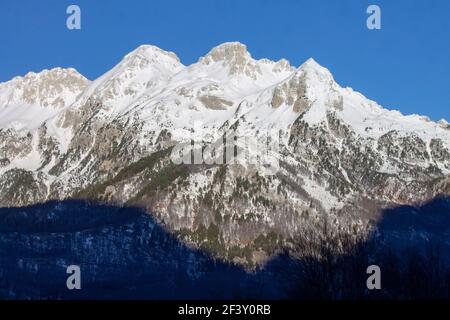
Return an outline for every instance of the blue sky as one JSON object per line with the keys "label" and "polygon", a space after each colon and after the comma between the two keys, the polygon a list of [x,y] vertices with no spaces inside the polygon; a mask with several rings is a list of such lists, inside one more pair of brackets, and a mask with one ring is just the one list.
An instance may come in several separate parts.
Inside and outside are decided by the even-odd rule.
{"label": "blue sky", "polygon": [[[450,0],[307,0],[125,0],[0,0],[0,81],[6,81],[15,76],[58,66],[73,67],[90,79],[94,79],[111,68],[127,53],[141,44],[153,44],[176,53],[184,64],[193,63],[213,47],[227,41],[239,41],[246,44],[254,58],[286,59],[297,66],[311,56],[330,70],[341,85],[350,86],[386,107],[398,109],[406,114],[415,113],[427,115],[436,120],[443,118],[450,120]],[[78,4],[82,11],[82,29],[70,31],[66,27],[66,7],[71,4]],[[366,29],[366,10],[369,4],[378,4],[382,11],[382,30],[371,30]]]}

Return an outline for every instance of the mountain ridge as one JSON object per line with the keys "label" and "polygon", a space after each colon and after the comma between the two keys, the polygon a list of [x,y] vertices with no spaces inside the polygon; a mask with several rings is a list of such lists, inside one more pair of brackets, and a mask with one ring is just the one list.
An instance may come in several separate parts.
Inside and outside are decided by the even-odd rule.
{"label": "mountain ridge", "polygon": [[[261,262],[272,247],[287,243],[303,228],[320,220],[330,220],[335,228],[355,232],[366,230],[381,210],[392,205],[420,203],[442,194],[448,195],[448,179],[450,172],[450,127],[446,121],[434,122],[417,115],[404,116],[400,112],[386,109],[350,88],[343,88],[335,81],[331,72],[311,58],[296,69],[286,60],[274,61],[252,58],[245,45],[233,41],[216,47],[197,62],[185,67],[174,54],[150,45],[141,46],[123,58],[116,66],[94,81],[89,81],[72,69],[54,71],[64,80],[65,72],[72,76],[74,83],[52,79],[47,86],[53,100],[68,91],[73,92],[61,107],[34,120],[32,124],[9,117],[0,130],[0,206],[18,207],[51,200],[61,200],[79,197],[119,205],[138,205],[153,215],[184,240],[201,247],[206,239],[198,236],[209,229],[208,248],[223,256],[233,249],[241,253],[236,261]],[[177,145],[194,140],[204,147],[216,144],[233,135],[266,144],[269,138],[277,142],[277,149],[270,152],[270,158],[279,164],[268,176],[263,163],[175,164],[169,155]],[[264,237],[267,251],[247,253],[250,245]],[[14,107],[2,93],[0,84],[0,115]],[[257,158],[259,151],[251,149],[248,154]],[[44,108],[36,102],[32,107],[39,111]],[[238,143],[237,150],[249,147]],[[32,89],[35,83],[24,86]]]}

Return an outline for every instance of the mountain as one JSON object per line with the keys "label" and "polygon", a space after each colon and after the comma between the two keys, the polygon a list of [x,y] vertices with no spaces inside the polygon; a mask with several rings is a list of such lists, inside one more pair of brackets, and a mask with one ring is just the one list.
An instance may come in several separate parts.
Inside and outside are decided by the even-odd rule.
{"label": "mountain", "polygon": [[[57,69],[14,79],[0,87],[0,207],[20,207],[50,200],[83,199],[118,206],[136,206],[144,209],[180,239],[226,259],[245,264],[261,263],[282,246],[288,245],[296,235],[324,220],[336,229],[352,233],[365,232],[378,220],[382,209],[404,204],[417,205],[438,196],[450,194],[450,125],[444,119],[437,123],[418,115],[406,116],[397,111],[386,109],[351,89],[339,86],[330,71],[311,59],[295,69],[286,61],[254,60],[244,44],[233,42],[217,46],[191,66],[183,66],[175,54],[152,46],[141,46],[126,56],[110,71],[91,83],[72,69]],[[195,164],[173,161],[180,145],[190,146],[193,140],[196,151],[203,150],[203,162]],[[244,155],[222,165],[224,144],[233,143],[233,154]],[[260,145],[270,145],[269,150],[257,150]]]}
{"label": "mountain", "polygon": [[10,81],[0,84],[0,125],[2,128],[33,129],[37,127],[42,123],[58,113],[63,109],[73,103],[81,92],[87,85],[90,82],[74,69],[66,69],[56,68],[51,70],[45,70],[37,74],[31,72],[23,77],[16,77]]}

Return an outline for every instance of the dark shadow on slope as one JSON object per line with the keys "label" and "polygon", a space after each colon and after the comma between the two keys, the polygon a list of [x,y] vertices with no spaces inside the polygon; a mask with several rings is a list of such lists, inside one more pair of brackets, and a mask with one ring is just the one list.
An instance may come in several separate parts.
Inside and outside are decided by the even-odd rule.
{"label": "dark shadow on slope", "polygon": [[[200,251],[191,248],[181,243],[161,226],[149,215],[136,208],[120,208],[112,206],[92,204],[80,201],[66,201],[64,202],[53,202],[22,208],[0,209],[0,297],[16,299],[30,298],[35,299],[85,299],[89,298],[104,299],[236,299],[259,295],[250,288],[251,277],[239,268],[213,259]],[[79,265],[82,273],[82,290],[69,291],[66,286],[66,270],[68,265]]]}
{"label": "dark shadow on slope", "polygon": [[[136,208],[123,208],[80,201],[51,202],[24,208],[0,208],[0,298],[17,299],[267,299],[360,299],[383,298],[407,299],[422,298],[449,298],[450,278],[449,246],[450,240],[450,198],[438,198],[418,208],[406,206],[386,210],[377,225],[377,229],[368,240],[356,242],[345,236],[328,234],[326,229],[321,236],[315,235],[315,243],[299,237],[294,252],[281,254],[273,259],[257,273],[248,273],[239,267],[213,258],[204,252],[191,248],[180,242],[148,214]],[[366,286],[366,267],[372,264],[378,264],[382,271],[382,290],[369,291]],[[66,286],[68,265],[80,265],[82,289],[70,291]],[[337,242],[342,249],[337,251]]]}
{"label": "dark shadow on slope", "polygon": [[446,252],[450,254],[449,246],[450,244],[450,197],[439,197],[418,207],[410,206],[407,205],[385,210],[377,226],[379,230],[385,234],[390,242],[402,247],[409,246],[428,246],[431,244],[444,246]]}
{"label": "dark shadow on slope", "polygon": [[[345,234],[332,234],[325,229],[318,236],[311,234],[304,235],[298,239],[294,254],[284,256],[282,262],[275,260],[266,269],[278,268],[277,274],[282,274],[292,282],[285,287],[289,297],[295,299],[450,299],[450,197],[441,197],[433,200],[419,207],[401,206],[385,210],[372,233],[364,240],[355,240]],[[369,276],[366,272],[369,265],[378,265],[381,271],[381,290],[368,290],[366,282]],[[305,238],[314,238],[314,242],[306,241]]]}

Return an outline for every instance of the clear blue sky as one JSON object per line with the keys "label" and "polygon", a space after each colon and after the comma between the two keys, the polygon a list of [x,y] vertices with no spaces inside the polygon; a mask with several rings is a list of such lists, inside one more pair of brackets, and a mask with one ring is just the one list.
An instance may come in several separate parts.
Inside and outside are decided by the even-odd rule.
{"label": "clear blue sky", "polygon": [[[0,81],[5,81],[15,76],[56,66],[73,67],[90,79],[94,79],[112,67],[127,53],[141,44],[153,44],[176,53],[184,64],[190,64],[206,53],[214,46],[227,41],[239,41],[246,44],[254,57],[276,59],[284,57],[297,67],[310,56],[331,70],[340,85],[350,86],[387,107],[399,109],[406,114],[414,113],[425,114],[436,120],[443,118],[450,120],[450,0],[307,0],[133,0],[0,0]],[[366,9],[369,4],[378,4],[382,10],[382,30],[372,32],[366,28]],[[82,31],[69,31],[66,27],[66,7],[71,4],[80,5],[82,12]]]}

